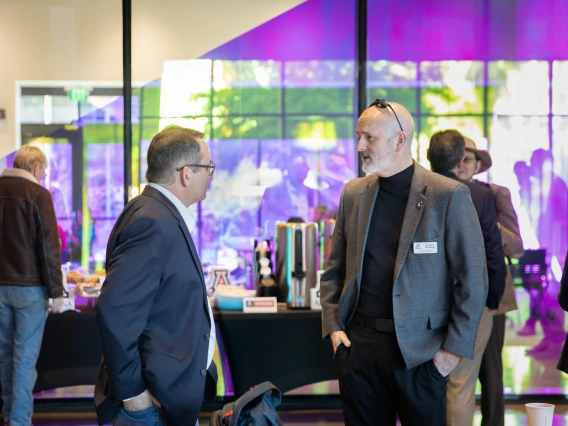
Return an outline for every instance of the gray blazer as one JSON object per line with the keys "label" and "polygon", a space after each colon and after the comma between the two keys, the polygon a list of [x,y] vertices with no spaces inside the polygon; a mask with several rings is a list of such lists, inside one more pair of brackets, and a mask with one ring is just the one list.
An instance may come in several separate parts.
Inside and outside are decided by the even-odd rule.
{"label": "gray blazer", "polygon": [[[463,357],[472,359],[479,324],[486,302],[488,287],[484,242],[478,218],[467,187],[456,181],[431,172],[416,163],[403,222],[394,270],[393,305],[396,336],[407,367],[411,368],[432,359],[441,347]],[[381,236],[368,236],[368,230],[375,201],[379,189],[378,176],[371,175],[347,182],[342,194],[329,258],[321,280],[321,293],[323,337],[327,339],[332,331],[345,330],[355,311],[359,297],[364,254],[367,238]],[[413,242],[437,242],[437,253],[415,254]]]}

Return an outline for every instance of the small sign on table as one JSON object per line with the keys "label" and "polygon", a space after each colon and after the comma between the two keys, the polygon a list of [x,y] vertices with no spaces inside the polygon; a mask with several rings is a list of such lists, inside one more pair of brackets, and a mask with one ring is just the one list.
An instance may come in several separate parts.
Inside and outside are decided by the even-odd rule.
{"label": "small sign on table", "polygon": [[277,297],[247,297],[243,299],[243,312],[248,313],[277,313]]}

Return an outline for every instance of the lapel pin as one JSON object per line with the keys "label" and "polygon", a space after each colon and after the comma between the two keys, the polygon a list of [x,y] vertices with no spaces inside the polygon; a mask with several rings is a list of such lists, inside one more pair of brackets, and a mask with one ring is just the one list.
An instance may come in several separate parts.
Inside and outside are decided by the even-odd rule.
{"label": "lapel pin", "polygon": [[416,208],[420,208],[423,207],[423,202],[418,202],[416,206]]}

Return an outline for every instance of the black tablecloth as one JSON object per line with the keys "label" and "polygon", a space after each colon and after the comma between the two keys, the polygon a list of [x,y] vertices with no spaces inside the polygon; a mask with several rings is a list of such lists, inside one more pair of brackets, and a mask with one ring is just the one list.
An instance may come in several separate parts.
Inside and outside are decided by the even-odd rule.
{"label": "black tablecloth", "polygon": [[271,381],[283,392],[305,385],[336,378],[336,368],[332,356],[331,342],[321,339],[321,311],[288,311],[266,314],[254,314],[231,311],[220,311],[215,314],[216,320],[220,328],[229,363],[236,397],[240,396],[252,386],[264,381]]}
{"label": "black tablecloth", "polygon": [[[336,378],[335,364],[332,358],[331,343],[321,340],[321,313],[317,311],[288,311],[270,314],[248,314],[232,311],[217,311],[215,317],[221,331],[221,336],[231,371],[235,395],[240,396],[252,386],[264,381],[271,381],[284,392],[303,385]],[[93,313],[66,312],[58,315],[49,315],[37,365],[38,375],[35,391],[70,386],[94,384],[102,353],[98,330]]]}
{"label": "black tablecloth", "polygon": [[98,330],[93,313],[80,313],[69,311],[61,314],[49,315],[46,324],[40,353],[37,365],[38,377],[34,391],[37,392],[42,390],[68,386],[85,385],[94,384],[102,354]]}

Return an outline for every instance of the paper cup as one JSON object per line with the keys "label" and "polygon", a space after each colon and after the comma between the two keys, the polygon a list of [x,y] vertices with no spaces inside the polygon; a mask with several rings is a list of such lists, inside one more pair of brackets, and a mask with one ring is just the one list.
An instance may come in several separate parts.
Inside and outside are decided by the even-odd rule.
{"label": "paper cup", "polygon": [[545,403],[525,403],[528,421],[528,426],[552,426],[553,417],[554,413],[554,405]]}

